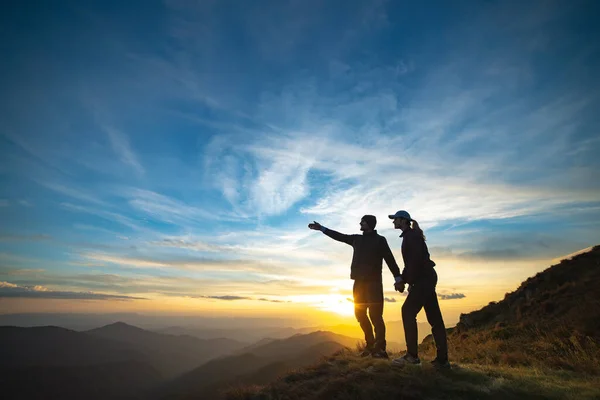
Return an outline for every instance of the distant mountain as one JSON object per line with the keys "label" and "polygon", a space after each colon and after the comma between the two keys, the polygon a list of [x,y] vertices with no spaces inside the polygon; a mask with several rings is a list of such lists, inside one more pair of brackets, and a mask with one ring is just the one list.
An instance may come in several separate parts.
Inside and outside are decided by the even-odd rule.
{"label": "distant mountain", "polygon": [[[516,291],[507,294],[503,300],[491,303],[479,310],[463,315],[455,328],[448,330],[450,357],[456,361],[516,365],[537,365],[541,367],[554,367],[596,373],[600,373],[600,309],[600,245],[590,250],[568,258],[524,281]],[[433,354],[433,341],[429,336],[420,347],[426,353]]]}
{"label": "distant mountain", "polygon": [[[321,330],[335,333],[359,339],[363,339],[364,335],[358,323],[354,324],[322,325],[300,328],[293,328],[289,327],[281,328],[272,328],[224,329],[212,329],[181,327],[176,326],[158,330],[155,332],[176,335],[187,335],[202,339],[219,338],[228,338],[240,341],[253,342],[257,342],[264,339],[282,339],[290,337],[297,334],[306,334]],[[405,348],[404,333],[402,320],[386,321],[388,348],[398,350]],[[432,332],[428,323],[418,323],[419,341]],[[255,343],[250,346],[255,346]]]}
{"label": "distant mountain", "polygon": [[[36,327],[32,328],[0,327],[0,385],[3,395],[9,394],[8,398],[39,398],[40,393],[45,398],[77,399],[106,398],[119,398],[123,396],[139,396],[146,399],[148,391],[166,379],[172,378],[192,369],[213,358],[227,354],[246,345],[229,339],[219,339],[203,340],[188,336],[163,335],[119,322],[85,332],[79,332],[57,327]],[[20,387],[27,384],[27,390]]]}
{"label": "distant mountain", "polygon": [[163,379],[160,373],[146,362],[146,356],[122,342],[100,338],[58,327],[38,327],[34,328],[0,327],[0,388],[4,399],[96,399],[117,398],[124,395],[133,396],[149,389]]}
{"label": "distant mountain", "polygon": [[[396,320],[392,321],[386,321],[386,337],[388,345],[388,349],[393,350],[404,350],[406,346],[403,324],[402,320]],[[358,323],[354,324],[322,325],[312,327],[299,329],[300,333],[307,333],[320,330],[332,332],[351,337],[362,339],[364,335]],[[418,338],[420,342],[423,339],[432,332],[429,323],[418,323]]]}
{"label": "distant mountain", "polygon": [[306,333],[314,331],[314,329],[308,331],[305,329],[297,329],[289,327],[275,327],[257,328],[245,327],[244,329],[236,328],[200,328],[173,326],[171,327],[155,330],[159,333],[175,335],[187,335],[202,339],[226,338],[249,344],[260,340],[264,338],[270,338],[279,339],[286,338],[299,333]]}
{"label": "distant mountain", "polygon": [[47,327],[24,328],[16,327],[0,327],[0,367],[59,366],[80,366],[122,362],[134,360],[144,360],[143,354],[120,342],[102,339],[63,328],[51,326]]}
{"label": "distant mountain", "polygon": [[304,335],[298,334],[286,339],[274,340],[261,346],[254,347],[245,353],[213,360],[187,373],[167,384],[160,392],[159,397],[171,399],[188,398],[206,398],[214,399],[219,398],[220,391],[233,385],[256,383],[266,383],[289,370],[316,362],[326,355],[330,354],[347,346],[353,348],[358,343],[356,339],[328,332],[319,331]]}
{"label": "distant mountain", "polygon": [[146,363],[138,361],[131,361],[113,362],[93,365],[73,366],[33,366],[14,368],[0,368],[0,386],[3,398],[7,400],[44,399],[79,400],[79,399],[94,400],[119,399],[144,399],[152,388],[162,379],[161,375],[153,368]]}
{"label": "distant mountain", "polygon": [[172,378],[197,366],[212,358],[228,354],[245,346],[247,344],[229,339],[209,339],[203,340],[187,335],[167,335],[145,330],[122,322],[119,322],[85,332],[90,336],[107,339],[127,344],[132,349],[144,355],[150,364],[158,370],[167,378]]}

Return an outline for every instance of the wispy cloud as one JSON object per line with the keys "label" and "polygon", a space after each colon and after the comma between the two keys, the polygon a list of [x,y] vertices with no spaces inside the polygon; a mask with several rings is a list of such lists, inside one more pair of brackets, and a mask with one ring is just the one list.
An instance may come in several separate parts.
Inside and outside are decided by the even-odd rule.
{"label": "wispy cloud", "polygon": [[103,206],[107,206],[107,203],[101,200],[98,196],[83,190],[71,187],[59,183],[43,180],[45,181],[38,181],[41,185],[46,187],[58,193],[65,195],[74,199],[80,200],[86,203],[90,203]]}
{"label": "wispy cloud", "polygon": [[203,298],[229,301],[242,300],[249,300],[252,298],[242,296],[224,295],[222,296],[198,296],[196,297]]}
{"label": "wispy cloud", "polygon": [[85,259],[116,265],[127,268],[171,269],[176,269],[192,271],[208,271],[253,272],[272,273],[278,270],[277,266],[267,262],[255,260],[229,259],[214,259],[190,256],[176,256],[167,257],[163,256],[147,257],[139,257],[123,256],[115,254],[95,253],[82,253],[81,256]]}
{"label": "wispy cloud", "polygon": [[7,282],[0,282],[0,298],[23,298],[46,299],[62,299],[85,300],[144,300],[144,298],[120,295],[115,295],[99,293],[87,292],[54,291],[40,285],[32,286],[21,286]]}
{"label": "wispy cloud", "polygon": [[8,200],[4,199],[0,199],[0,207],[8,207],[10,203],[9,202]]}
{"label": "wispy cloud", "polygon": [[448,294],[438,294],[438,297],[442,300],[461,299],[466,297],[466,295],[462,293],[452,293]]}
{"label": "wispy cloud", "polygon": [[277,303],[282,303],[287,302],[283,300],[271,299],[263,298],[259,298],[256,300],[261,301]]}
{"label": "wispy cloud", "polygon": [[124,215],[101,208],[94,208],[68,203],[61,203],[60,206],[65,209],[70,211],[89,214],[92,215],[97,216],[107,221],[113,222],[136,231],[149,231],[142,225],[142,221],[137,220]]}
{"label": "wispy cloud", "polygon": [[103,128],[107,134],[113,149],[122,162],[133,168],[138,174],[143,175],[145,170],[139,161],[137,156],[131,148],[127,136],[123,133],[112,127],[107,126]]}
{"label": "wispy cloud", "polygon": [[204,209],[192,206],[185,203],[161,194],[152,191],[141,189],[131,188],[123,192],[122,195],[128,198],[131,206],[161,221],[177,224],[185,226],[191,223],[198,223],[207,220],[219,219],[219,216]]}

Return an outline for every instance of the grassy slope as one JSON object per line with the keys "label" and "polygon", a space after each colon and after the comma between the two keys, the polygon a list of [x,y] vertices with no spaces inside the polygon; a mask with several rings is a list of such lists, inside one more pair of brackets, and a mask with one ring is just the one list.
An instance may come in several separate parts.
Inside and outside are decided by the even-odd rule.
{"label": "grassy slope", "polygon": [[230,389],[226,396],[228,400],[333,400],[434,399],[600,399],[600,377],[563,371],[541,370],[529,367],[486,366],[465,364],[448,371],[437,372],[427,363],[420,367],[410,367],[400,368],[392,366],[388,361],[358,358],[354,352],[343,351],[312,367],[291,373],[266,386],[253,386]]}

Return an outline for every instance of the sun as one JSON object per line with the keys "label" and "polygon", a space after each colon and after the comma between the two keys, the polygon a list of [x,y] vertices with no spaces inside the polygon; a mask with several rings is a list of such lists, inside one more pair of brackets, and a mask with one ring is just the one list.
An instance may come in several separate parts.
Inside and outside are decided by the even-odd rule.
{"label": "sun", "polygon": [[340,315],[346,316],[350,316],[354,315],[354,304],[351,298],[344,296],[340,294],[330,294],[326,295],[323,295],[319,302],[318,306],[321,310],[333,312]]}

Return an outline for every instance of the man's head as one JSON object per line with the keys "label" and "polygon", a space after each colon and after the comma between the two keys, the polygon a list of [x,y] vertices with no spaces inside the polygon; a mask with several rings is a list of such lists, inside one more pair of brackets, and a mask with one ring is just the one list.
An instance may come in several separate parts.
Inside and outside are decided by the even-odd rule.
{"label": "man's head", "polygon": [[368,232],[374,230],[376,226],[377,222],[376,217],[373,215],[365,215],[361,218],[360,225],[361,231],[366,232]]}
{"label": "man's head", "polygon": [[409,213],[403,210],[398,211],[392,215],[387,216],[393,220],[394,228],[396,229],[400,229],[403,231],[410,228],[412,219]]}

